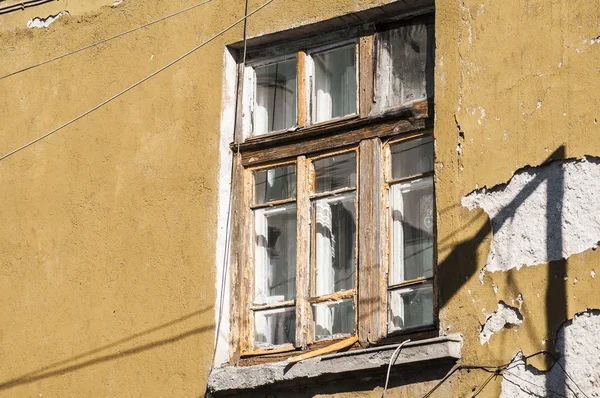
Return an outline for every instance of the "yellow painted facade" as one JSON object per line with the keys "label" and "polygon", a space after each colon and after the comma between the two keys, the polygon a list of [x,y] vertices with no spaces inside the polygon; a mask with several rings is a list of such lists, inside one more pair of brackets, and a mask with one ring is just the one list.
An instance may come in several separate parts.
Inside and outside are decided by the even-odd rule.
{"label": "yellow painted facade", "polygon": [[[241,24],[173,66],[77,122],[0,161],[0,397],[203,397],[213,357],[216,320],[217,280],[216,251],[219,178],[219,147],[226,45],[242,40]],[[489,217],[481,210],[470,211],[461,205],[462,198],[478,188],[506,183],[519,168],[539,165],[550,159],[600,155],[598,67],[600,63],[600,10],[596,1],[529,0],[513,2],[437,0],[436,7],[435,124],[436,154],[436,185],[441,332],[463,334],[462,364],[507,364],[520,349],[526,354],[553,348],[554,335],[564,321],[585,310],[600,308],[599,279],[590,274],[600,270],[600,255],[594,248],[556,262],[482,275],[492,238]],[[93,48],[0,81],[0,157],[91,108],[190,50],[244,15],[243,1],[213,0],[198,8]],[[174,2],[126,0],[112,8],[113,1],[93,0],[78,2],[61,0],[0,16],[0,76],[62,54],[193,5],[191,0]],[[275,0],[249,20],[248,35],[254,37],[363,10],[383,3],[371,0],[299,1]],[[496,333],[487,345],[480,344],[481,326],[502,300],[512,306],[521,293],[523,325]],[[468,396],[489,377],[489,373],[458,371],[433,396]],[[421,396],[437,383],[432,381],[393,388],[387,396]],[[70,12],[46,28],[27,29],[27,20],[64,11]],[[383,389],[335,394],[328,386],[326,395],[380,397]],[[498,376],[479,396],[499,397],[502,379]],[[538,359],[532,363],[542,369],[548,364]],[[263,3],[250,0],[251,10]]]}

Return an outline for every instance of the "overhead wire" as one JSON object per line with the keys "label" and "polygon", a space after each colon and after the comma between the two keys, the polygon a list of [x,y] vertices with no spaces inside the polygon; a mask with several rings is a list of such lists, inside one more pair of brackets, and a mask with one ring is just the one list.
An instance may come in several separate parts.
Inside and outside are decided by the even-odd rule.
{"label": "overhead wire", "polygon": [[93,112],[107,104],[136,87],[165,70],[214,40],[265,7],[274,0],[269,0],[242,18],[230,25],[213,36],[162,67],[114,95],[99,104],[70,120],[64,123],[58,127],[27,143],[11,151],[0,157],[0,161],[23,149],[24,149],[66,127]]}
{"label": "overhead wire", "polygon": [[7,74],[0,77],[1,80],[15,75],[38,67],[61,59],[99,45],[110,41],[136,31],[173,17],[191,10],[201,6],[212,1],[213,0],[206,0],[186,8],[160,18],[145,24],[136,27],[90,44],[69,52],[29,66]]}
{"label": "overhead wire", "polygon": [[[423,396],[423,398],[428,398],[445,382],[457,371],[462,369],[473,370],[482,370],[492,374],[477,390],[474,396],[480,393],[491,380],[495,376],[501,375],[502,377],[506,373],[518,379],[537,386],[536,384],[521,378],[517,376],[509,370],[519,365],[511,362],[499,366],[479,365],[455,365],[428,393]],[[556,356],[550,352],[546,351],[539,351],[535,353],[524,357],[525,360],[532,358],[539,355],[547,355],[551,357],[554,363],[558,365],[565,374],[586,398],[590,398],[579,386],[563,367]],[[559,396],[565,396],[559,394],[554,391],[548,390],[550,392]],[[509,382],[516,384],[515,382],[505,378]]]}

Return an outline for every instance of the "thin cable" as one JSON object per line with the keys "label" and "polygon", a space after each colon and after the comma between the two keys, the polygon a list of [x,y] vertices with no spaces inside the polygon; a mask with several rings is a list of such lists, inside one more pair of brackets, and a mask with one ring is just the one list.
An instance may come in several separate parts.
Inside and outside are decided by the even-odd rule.
{"label": "thin cable", "polygon": [[499,371],[492,373],[486,380],[472,395],[472,397],[474,397],[478,396],[489,383],[491,380],[499,375]]}
{"label": "thin cable", "polygon": [[255,13],[270,4],[273,0],[268,0],[268,1],[245,16],[202,43],[187,52],[173,61],[135,83],[92,108],[49,132],[18,148],[0,157],[0,161],[25,148],[43,139],[82,118],[105,105],[134,88],[148,80],[191,54],[242,22]]}
{"label": "thin cable", "polygon": [[579,386],[575,381],[569,374],[559,361],[555,359],[555,364],[559,365],[559,366],[565,374],[573,383],[586,398],[590,398],[589,397]]}
{"label": "thin cable", "polygon": [[404,341],[398,345],[398,346],[393,353],[390,359],[387,372],[386,380],[382,396],[382,398],[385,398],[388,386],[389,378],[392,366],[398,358],[400,351],[405,344],[411,341],[409,338],[408,340]]}
{"label": "thin cable", "polygon": [[35,68],[58,60],[85,50],[123,36],[149,26],[191,10],[212,1],[213,0],[206,0],[194,5],[145,24],[101,40],[67,53],[55,57],[39,63],[24,68],[0,77],[1,80]]}

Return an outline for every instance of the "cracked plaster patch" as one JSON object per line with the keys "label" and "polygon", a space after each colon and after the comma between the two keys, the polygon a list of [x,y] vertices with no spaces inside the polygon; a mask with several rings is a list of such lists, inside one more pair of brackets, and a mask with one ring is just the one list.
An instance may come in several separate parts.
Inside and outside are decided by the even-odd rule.
{"label": "cracked plaster patch", "polygon": [[498,306],[498,310],[492,314],[488,315],[480,333],[480,342],[482,345],[489,342],[490,339],[493,334],[505,328],[510,328],[522,324],[524,318],[518,309],[510,306],[499,300]]}
{"label": "cracked plaster patch", "polygon": [[462,205],[470,209],[481,208],[489,215],[492,225],[493,233],[490,250],[484,270],[492,272],[497,271],[506,271],[526,265],[531,266],[561,259],[597,246],[600,236],[600,201],[596,198],[600,188],[600,158],[585,157],[580,160],[572,159],[552,162],[541,166],[524,168],[516,172],[508,183],[475,191],[463,198]]}
{"label": "cracked plaster patch", "polygon": [[500,398],[539,397],[564,396],[569,398],[582,397],[600,397],[600,345],[597,340],[600,333],[600,310],[589,310],[575,316],[573,320],[566,322],[557,333],[556,348],[561,355],[557,363],[547,372],[542,372],[527,363],[523,354],[519,352],[504,372]]}

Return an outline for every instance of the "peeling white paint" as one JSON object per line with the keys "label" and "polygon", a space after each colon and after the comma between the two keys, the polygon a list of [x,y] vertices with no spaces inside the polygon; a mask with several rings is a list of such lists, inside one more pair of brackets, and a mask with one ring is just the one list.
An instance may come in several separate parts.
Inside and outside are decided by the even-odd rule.
{"label": "peeling white paint", "polygon": [[236,63],[231,53],[226,48],[224,56],[224,75],[221,126],[221,132],[219,148],[220,160],[218,201],[219,199],[218,222],[218,234],[216,240],[216,255],[215,262],[217,295],[215,305],[215,317],[216,325],[214,366],[219,366],[229,361],[228,352],[230,321],[230,289],[228,245],[229,244],[230,204],[232,160],[232,154],[229,148],[229,143],[233,141],[234,136],[235,104],[235,89]]}
{"label": "peeling white paint", "polygon": [[522,324],[524,318],[517,308],[509,306],[502,301],[499,301],[498,306],[498,310],[492,314],[488,315],[480,333],[480,342],[482,345],[489,342],[490,339],[493,334],[505,328],[510,328]]}
{"label": "peeling white paint", "polygon": [[37,17],[30,19],[27,23],[27,28],[46,28],[61,17],[66,15],[70,15],[68,11],[64,10],[66,11],[62,11],[55,15],[51,15],[46,18]]}
{"label": "peeling white paint", "polygon": [[[471,209],[478,207],[483,209],[490,217],[493,230],[490,252],[483,272],[505,271],[525,265],[531,266],[561,259],[597,246],[600,236],[600,202],[597,198],[597,194],[600,190],[600,159],[592,157],[584,158],[580,160],[555,161],[542,166],[523,169],[515,173],[509,183],[497,186],[488,190],[484,188],[470,194],[463,198],[462,205]],[[483,274],[479,278],[483,282]]]}
{"label": "peeling white paint", "polygon": [[553,365],[549,372],[542,372],[527,364],[524,355],[519,352],[504,372],[500,398],[541,397],[559,396],[570,397],[599,397],[600,387],[600,344],[598,344],[598,335],[600,335],[600,311],[594,310],[589,310],[576,316],[573,320],[565,323],[557,333],[556,348],[559,354],[558,363]]}

